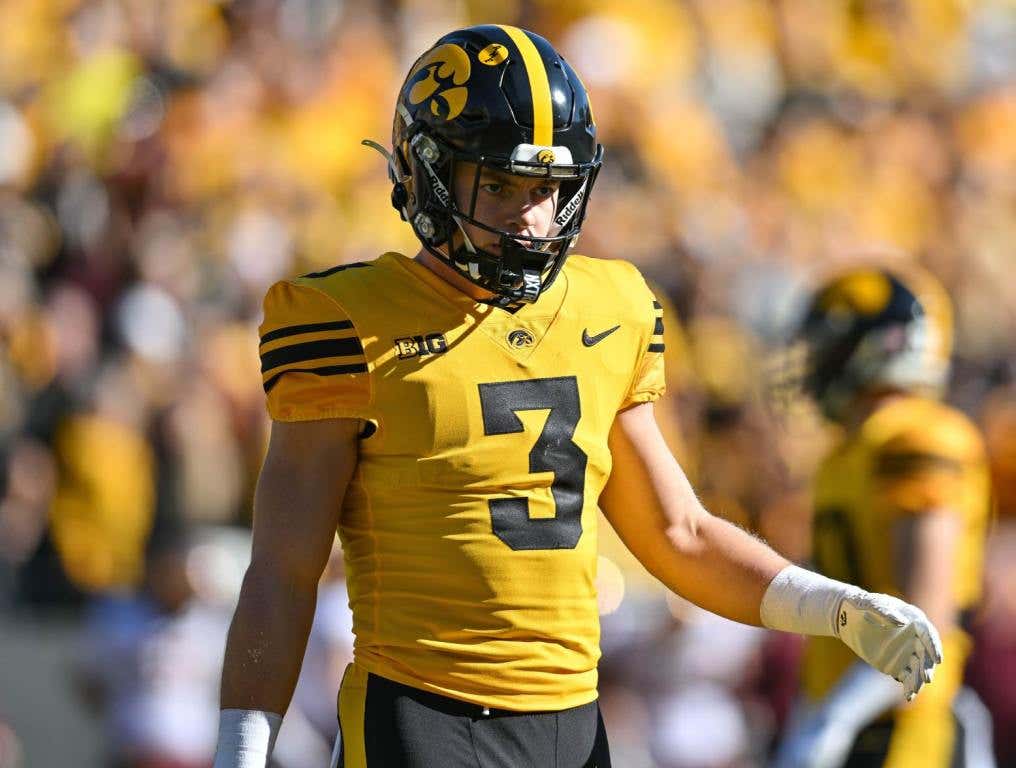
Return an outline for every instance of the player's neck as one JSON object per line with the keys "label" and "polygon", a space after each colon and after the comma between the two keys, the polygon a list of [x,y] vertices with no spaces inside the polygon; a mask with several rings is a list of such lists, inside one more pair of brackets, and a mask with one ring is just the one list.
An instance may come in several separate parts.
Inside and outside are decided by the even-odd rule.
{"label": "player's neck", "polygon": [[494,294],[479,287],[461,275],[452,267],[425,249],[421,249],[414,257],[415,261],[426,268],[451,286],[465,294],[474,300],[480,302],[487,301],[493,298]]}

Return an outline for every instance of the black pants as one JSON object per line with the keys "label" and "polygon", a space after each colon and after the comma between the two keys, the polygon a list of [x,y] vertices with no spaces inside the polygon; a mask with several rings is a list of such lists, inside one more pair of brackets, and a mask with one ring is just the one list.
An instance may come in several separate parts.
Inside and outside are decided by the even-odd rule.
{"label": "black pants", "polygon": [[[365,686],[352,692],[344,680],[340,710],[340,735],[343,741],[338,764],[342,768],[610,768],[609,750],[603,722],[596,702],[556,712],[522,713],[493,709],[487,715],[479,706],[424,691],[369,674]],[[362,708],[351,699],[363,696]]]}

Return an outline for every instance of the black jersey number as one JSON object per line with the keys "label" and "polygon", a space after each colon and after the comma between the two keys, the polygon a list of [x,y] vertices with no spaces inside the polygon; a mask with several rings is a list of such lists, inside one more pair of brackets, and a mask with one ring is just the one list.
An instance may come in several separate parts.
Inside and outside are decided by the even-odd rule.
{"label": "black jersey number", "polygon": [[549,409],[549,414],[541,434],[529,454],[529,468],[532,473],[551,471],[555,474],[551,489],[555,507],[555,517],[530,519],[529,502],[526,498],[507,498],[490,500],[489,505],[494,533],[513,550],[574,549],[582,534],[581,520],[587,456],[572,440],[581,412],[576,378],[572,376],[485,384],[478,385],[485,435],[498,435],[524,432],[524,427],[516,413],[520,411]]}

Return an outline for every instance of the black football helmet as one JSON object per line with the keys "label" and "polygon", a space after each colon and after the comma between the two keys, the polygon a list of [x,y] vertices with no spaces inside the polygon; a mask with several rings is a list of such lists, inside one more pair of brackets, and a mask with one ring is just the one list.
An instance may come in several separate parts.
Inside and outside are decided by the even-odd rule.
{"label": "black football helmet", "polygon": [[944,290],[931,276],[915,267],[908,267],[905,272],[862,266],[840,274],[821,287],[813,297],[798,331],[798,339],[804,346],[803,388],[820,406],[827,417],[837,420],[842,418],[846,405],[859,393],[879,388],[940,393],[946,382],[951,351],[951,306]]}
{"label": "black football helmet", "polygon": [[[456,30],[442,37],[414,63],[399,93],[394,121],[389,171],[394,185],[391,201],[429,252],[456,267],[465,278],[496,295],[495,303],[533,302],[557,277],[573,240],[578,236],[604,150],[599,146],[588,94],[576,73],[545,39],[529,31],[509,26],[485,25]],[[552,230],[548,236],[524,238],[474,218],[479,179],[484,168],[494,168],[501,172],[560,181],[560,192]],[[464,222],[499,235],[500,254],[475,247],[463,230],[460,245],[453,245],[452,234]],[[456,163],[476,163],[470,199],[457,200],[454,185]]]}

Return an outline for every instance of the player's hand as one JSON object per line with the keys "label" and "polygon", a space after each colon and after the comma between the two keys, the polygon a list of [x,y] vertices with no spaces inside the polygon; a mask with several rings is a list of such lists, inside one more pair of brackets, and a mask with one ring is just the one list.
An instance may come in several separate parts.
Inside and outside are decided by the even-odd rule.
{"label": "player's hand", "polygon": [[836,621],[836,630],[840,639],[864,661],[903,684],[906,699],[911,701],[925,683],[931,682],[935,665],[942,661],[942,647],[938,632],[920,608],[888,595],[859,591],[842,599]]}

